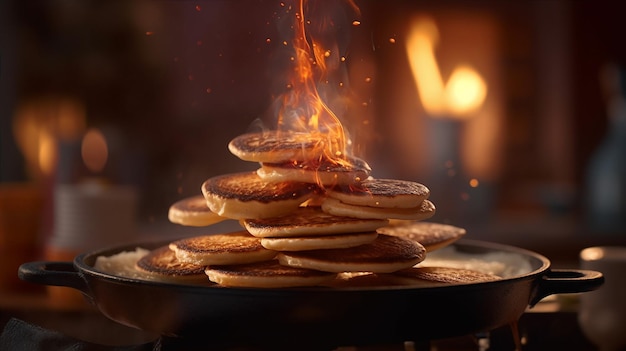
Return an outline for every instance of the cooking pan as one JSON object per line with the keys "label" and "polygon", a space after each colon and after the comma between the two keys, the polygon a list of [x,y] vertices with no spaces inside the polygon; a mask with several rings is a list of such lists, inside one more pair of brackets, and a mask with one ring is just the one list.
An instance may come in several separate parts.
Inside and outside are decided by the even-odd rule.
{"label": "cooking pan", "polygon": [[548,258],[534,252],[506,245],[462,239],[450,247],[459,254],[479,257],[491,253],[521,257],[530,267],[524,272],[496,281],[440,286],[386,286],[339,288],[320,287],[273,289],[227,288],[215,285],[197,286],[156,282],[122,277],[101,272],[92,268],[98,256],[108,256],[140,247],[153,249],[166,243],[144,243],[105,249],[78,255],[73,262],[28,262],[19,267],[19,275],[22,280],[39,284],[70,287],[79,290],[107,317],[122,324],[140,329],[187,340],[198,339],[205,345],[254,346],[272,344],[272,348],[304,349],[304,345],[314,349],[332,349],[340,346],[400,343],[407,341],[424,341],[489,331],[508,324],[514,324],[527,309],[546,296],[559,293],[579,293],[597,289],[604,281],[602,274],[596,271],[551,269]]}

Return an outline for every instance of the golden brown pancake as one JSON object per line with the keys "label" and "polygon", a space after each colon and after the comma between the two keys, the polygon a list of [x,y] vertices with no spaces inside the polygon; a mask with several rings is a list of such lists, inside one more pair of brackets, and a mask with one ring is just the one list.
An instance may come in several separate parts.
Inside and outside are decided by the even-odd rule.
{"label": "golden brown pancake", "polygon": [[171,222],[187,226],[208,226],[222,221],[228,218],[222,217],[211,211],[208,206],[206,200],[203,195],[200,195],[189,197],[176,202],[169,207],[168,218]]}
{"label": "golden brown pancake", "polygon": [[168,246],[163,246],[151,251],[136,262],[136,269],[155,280],[166,282],[184,283],[207,282],[206,276],[204,272],[204,266],[181,262],[176,257],[175,252],[171,250]]}
{"label": "golden brown pancake", "polygon": [[277,163],[296,161],[303,161],[318,158],[323,154],[325,149],[329,147],[329,139],[328,135],[317,133],[303,133],[284,131],[271,130],[257,133],[249,133],[238,136],[231,140],[228,147],[232,154],[245,161]]}
{"label": "golden brown pancake", "polygon": [[293,182],[267,182],[263,180],[253,171],[216,176],[206,180],[202,185],[202,191],[209,208],[220,216],[235,219],[278,217],[292,212],[298,208],[300,204],[312,197],[319,190],[317,186],[312,184]]}
{"label": "golden brown pancake", "polygon": [[401,221],[397,222],[392,221],[388,226],[382,227],[377,230],[379,233],[397,236],[416,241],[425,247],[427,252],[431,252],[438,249],[449,245],[462,237],[466,234],[466,230],[462,228],[450,225],[430,222]]}
{"label": "golden brown pancake", "polygon": [[334,279],[335,274],[331,273],[299,268],[284,266],[274,260],[264,262],[240,265],[218,266],[211,266],[207,267],[205,272],[210,281],[217,283],[224,286],[237,287],[272,288],[309,286],[315,286]]}
{"label": "golden brown pancake", "polygon": [[363,272],[388,273],[413,266],[425,259],[425,248],[417,242],[398,237],[379,234],[376,240],[371,243],[351,248],[339,249],[315,250],[292,252],[280,252],[277,256],[279,263],[290,266],[338,273],[343,272]]}
{"label": "golden brown pancake", "polygon": [[363,219],[341,216],[336,216],[323,212],[320,207],[300,207],[295,211],[286,216],[262,219],[247,219],[242,222],[247,230],[253,235],[259,237],[287,237],[302,236],[325,235],[347,233],[368,232],[384,226],[389,222],[385,219]]}
{"label": "golden brown pancake", "polygon": [[393,275],[416,280],[415,284],[433,283],[446,284],[455,284],[472,283],[492,281],[502,279],[495,275],[466,269],[445,267],[413,267],[394,272]]}
{"label": "golden brown pancake", "polygon": [[277,252],[264,248],[261,244],[259,238],[254,237],[245,231],[239,231],[230,233],[199,236],[177,240],[168,245],[171,250],[175,251],[177,259],[184,262],[205,266],[210,265],[219,265],[240,264],[272,260],[275,256]]}
{"label": "golden brown pancake", "polygon": [[338,184],[347,185],[362,181],[368,177],[371,169],[365,161],[357,158],[348,158],[332,160],[327,157],[318,158],[304,161],[291,161],[280,163],[262,163],[262,167],[256,173],[263,179],[271,182],[282,181],[288,181],[305,182],[319,184],[325,186],[333,186]]}
{"label": "golden brown pancake", "polygon": [[298,251],[341,248],[348,248],[370,243],[374,241],[378,235],[376,232],[366,232],[362,233],[354,233],[331,235],[311,236],[280,238],[261,238],[261,244],[267,249],[279,251]]}
{"label": "golden brown pancake", "polygon": [[339,185],[327,190],[327,196],[337,199],[344,203],[361,206],[388,208],[414,208],[420,205],[429,197],[430,193],[429,189],[425,186],[419,183],[405,180],[387,179],[379,179],[371,178],[349,186],[343,186]]}
{"label": "golden brown pancake", "polygon": [[428,200],[424,200],[421,204],[414,208],[390,208],[363,206],[344,203],[334,198],[325,198],[321,207],[324,212],[338,216],[343,216],[359,218],[397,219],[412,220],[424,220],[433,216],[436,210],[434,204]]}

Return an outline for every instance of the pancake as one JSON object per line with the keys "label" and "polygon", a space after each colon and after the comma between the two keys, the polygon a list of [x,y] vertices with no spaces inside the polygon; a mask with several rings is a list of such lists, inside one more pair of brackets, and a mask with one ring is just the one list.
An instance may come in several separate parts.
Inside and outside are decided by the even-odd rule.
{"label": "pancake", "polygon": [[349,185],[361,181],[368,178],[371,169],[365,161],[355,158],[349,158],[334,160],[329,159],[325,157],[320,158],[318,157],[312,160],[302,161],[291,161],[280,163],[262,163],[262,167],[257,170],[257,174],[264,180],[271,182],[284,181],[288,181],[305,182],[319,184],[324,186]]}
{"label": "pancake", "polygon": [[335,274],[331,273],[299,268],[283,266],[275,260],[270,261],[250,264],[217,266],[212,265],[206,268],[205,272],[210,281],[217,283],[224,286],[237,287],[266,288],[298,287],[305,286],[316,286],[334,279]]}
{"label": "pancake", "polygon": [[405,180],[387,179],[378,179],[370,178],[359,183],[348,186],[343,186],[339,185],[327,190],[327,196],[337,199],[344,203],[349,204],[363,206],[387,208],[415,208],[424,202],[430,196],[430,190],[425,186],[419,183]]}
{"label": "pancake", "polygon": [[318,189],[317,185],[294,182],[267,182],[263,180],[254,172],[244,172],[222,175],[210,178],[202,184],[202,192],[210,209],[220,216],[235,219],[278,217],[294,211],[304,202],[315,194]]}
{"label": "pancake", "polygon": [[414,208],[388,208],[364,206],[348,204],[342,202],[334,198],[326,198],[322,203],[321,207],[324,212],[338,216],[343,216],[359,218],[390,219],[419,220],[424,220],[433,216],[436,210],[434,204],[428,200],[424,200],[421,204]]}
{"label": "pancake", "polygon": [[204,266],[181,262],[177,258],[175,252],[171,250],[168,246],[163,246],[151,251],[136,262],[135,267],[138,271],[143,273],[150,278],[158,281],[178,283],[204,283],[208,282],[207,278],[204,272]]}
{"label": "pancake", "polygon": [[411,267],[425,259],[425,248],[417,242],[389,235],[379,234],[376,240],[371,243],[351,248],[301,251],[295,252],[281,252],[276,256],[281,264],[293,267],[305,268],[336,273],[347,272],[364,272],[387,273]]}
{"label": "pancake", "polygon": [[323,212],[320,207],[301,207],[292,213],[286,216],[263,219],[247,219],[243,221],[243,224],[252,235],[259,237],[285,237],[306,236],[364,232],[373,231],[388,224],[387,219],[363,219],[341,216],[336,216]]}
{"label": "pancake", "polygon": [[227,219],[211,211],[207,204],[206,200],[203,195],[197,195],[180,200],[171,205],[168,212],[168,219],[173,223],[180,224],[186,226],[199,226],[197,227],[208,226],[220,222]]}
{"label": "pancake", "polygon": [[244,134],[236,137],[229,142],[228,147],[231,153],[243,160],[248,161],[257,162],[278,163],[296,161],[302,161],[319,158],[329,146],[329,139],[328,135],[319,133],[305,133],[271,130],[262,132]]}
{"label": "pancake", "polygon": [[412,283],[417,284],[433,283],[441,285],[442,284],[459,284],[484,282],[502,279],[496,275],[472,270],[458,268],[442,267],[413,267],[394,272],[393,275],[414,280]]}
{"label": "pancake", "polygon": [[449,245],[462,237],[466,234],[466,230],[462,228],[450,225],[428,222],[402,221],[397,223],[391,222],[389,226],[382,227],[377,230],[379,233],[397,236],[416,241],[425,246],[427,253]]}
{"label": "pancake", "polygon": [[240,264],[272,260],[275,256],[277,252],[266,249],[260,244],[260,239],[252,236],[245,231],[239,231],[222,234],[216,234],[192,237],[178,240],[169,244],[169,248],[175,252],[176,258],[182,262],[205,266],[210,265],[221,265]]}
{"label": "pancake", "polygon": [[364,233],[359,233],[317,236],[296,237],[282,238],[262,238],[261,241],[262,246],[270,250],[283,251],[300,251],[325,249],[348,248],[370,243],[374,241],[378,235],[376,232],[366,232]]}

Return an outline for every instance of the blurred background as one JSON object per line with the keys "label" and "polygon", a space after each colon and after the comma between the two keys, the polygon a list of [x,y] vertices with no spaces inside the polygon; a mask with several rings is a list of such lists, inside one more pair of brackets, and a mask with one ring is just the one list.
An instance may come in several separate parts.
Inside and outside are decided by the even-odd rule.
{"label": "blurred background", "polygon": [[[340,75],[330,84],[337,95],[338,114],[353,140],[353,152],[370,163],[374,176],[415,180],[428,185],[438,212],[433,220],[468,228],[468,237],[519,245],[545,253],[555,260],[574,259],[579,248],[597,243],[626,243],[626,126],[620,70],[626,67],[626,47],[623,43],[622,13],[618,2],[582,0],[508,1],[363,1],[355,1],[358,11],[346,1],[324,3],[332,13],[331,34],[336,36]],[[202,181],[217,174],[257,169],[258,165],[239,160],[226,149],[231,138],[268,123],[277,97],[284,91],[289,33],[287,2],[261,0],[223,1],[134,1],[8,0],[0,4],[0,134],[1,244],[3,253],[21,251],[18,261],[43,255],[57,257],[44,247],[75,252],[95,247],[160,236],[179,236],[224,228],[184,228],[167,222],[167,209],[175,201],[199,193]]]}

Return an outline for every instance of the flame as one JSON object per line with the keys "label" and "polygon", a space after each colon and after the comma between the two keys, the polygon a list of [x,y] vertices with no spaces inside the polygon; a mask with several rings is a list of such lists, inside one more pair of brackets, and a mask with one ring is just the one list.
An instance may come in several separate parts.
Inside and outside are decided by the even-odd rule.
{"label": "flame", "polygon": [[93,128],[87,131],[82,140],[81,149],[81,156],[86,167],[91,171],[95,173],[101,172],[104,168],[108,159],[108,148],[106,139],[100,130]]}
{"label": "flame", "polygon": [[448,116],[452,118],[467,118],[482,105],[486,98],[487,92],[487,85],[482,77],[477,71],[467,64],[460,64],[455,67],[447,83],[444,82],[435,53],[435,48],[439,41],[439,33],[435,22],[429,17],[419,17],[412,24],[406,46],[410,67],[412,71],[420,99],[426,111],[432,116]]}
{"label": "flame", "polygon": [[[278,130],[321,135],[325,143],[323,156],[336,162],[343,162],[347,153],[346,148],[349,142],[341,121],[322,98],[318,90],[318,86],[329,82],[328,76],[339,64],[345,60],[340,54],[336,44],[325,46],[322,41],[307,33],[306,26],[313,24],[306,16],[305,9],[309,8],[306,0],[299,0],[292,27],[294,31],[293,46],[295,53],[291,60],[294,64],[287,84],[289,91],[283,95],[278,115]],[[319,22],[321,26],[332,25],[332,21],[320,17]],[[354,4],[350,2],[354,9]]]}

